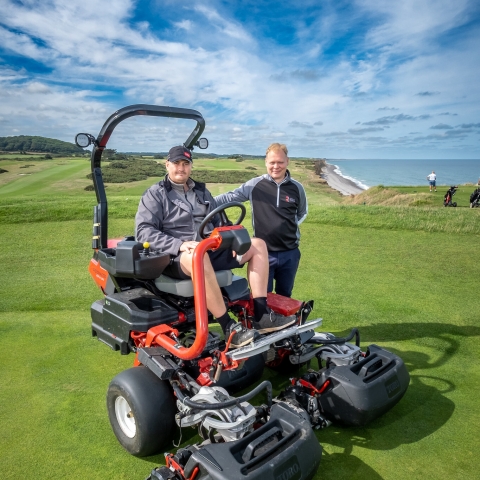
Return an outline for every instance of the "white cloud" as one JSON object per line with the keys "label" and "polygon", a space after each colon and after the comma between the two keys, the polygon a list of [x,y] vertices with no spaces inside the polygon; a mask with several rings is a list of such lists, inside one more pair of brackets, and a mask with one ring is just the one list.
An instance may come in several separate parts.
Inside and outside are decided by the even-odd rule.
{"label": "white cloud", "polygon": [[228,20],[221,15],[214,9],[203,5],[198,4],[194,6],[194,10],[195,10],[205,16],[213,26],[215,26],[221,33],[241,42],[254,43],[252,36],[239,24]]}
{"label": "white cloud", "polygon": [[189,20],[182,20],[182,21],[174,23],[174,24],[177,28],[189,31],[192,29],[192,22]]}
{"label": "white cloud", "polygon": [[35,94],[48,94],[52,93],[51,89],[46,85],[39,82],[32,82],[28,84],[27,85],[25,89],[28,93]]}

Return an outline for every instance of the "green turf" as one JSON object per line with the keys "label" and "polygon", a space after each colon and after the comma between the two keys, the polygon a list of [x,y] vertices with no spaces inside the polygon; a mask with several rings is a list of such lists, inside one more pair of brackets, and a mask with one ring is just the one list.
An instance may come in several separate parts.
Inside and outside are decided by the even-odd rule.
{"label": "green turf", "polygon": [[[478,270],[479,218],[477,210],[430,207],[345,206],[331,192],[309,185],[311,202],[308,220],[302,225],[302,258],[294,293],[295,298],[316,300],[311,318],[323,317],[325,330],[344,335],[354,325],[360,329],[363,348],[374,342],[402,356],[411,374],[411,384],[406,395],[396,407],[366,428],[343,428],[336,425],[315,433],[325,452],[316,479],[463,479],[478,478],[475,455],[480,421],[478,408],[480,312],[478,306]],[[133,363],[133,356],[122,356],[90,337],[90,304],[102,296],[86,271],[90,257],[91,219],[94,194],[62,184],[54,174],[34,183],[35,193],[20,187],[21,195],[0,192],[0,299],[0,337],[4,345],[0,373],[0,454],[3,479],[57,478],[142,479],[163,460],[162,455],[139,460],[121,449],[111,430],[106,413],[105,394],[110,379]],[[128,197],[117,190],[111,198],[110,237],[121,236],[133,232],[133,216],[141,191]],[[263,377],[271,380],[276,391],[287,386],[288,377],[266,369]],[[72,166],[71,170],[59,168],[63,181],[79,179],[80,173]],[[197,441],[193,431],[186,430],[181,445]],[[226,186],[212,186],[220,191]]]}

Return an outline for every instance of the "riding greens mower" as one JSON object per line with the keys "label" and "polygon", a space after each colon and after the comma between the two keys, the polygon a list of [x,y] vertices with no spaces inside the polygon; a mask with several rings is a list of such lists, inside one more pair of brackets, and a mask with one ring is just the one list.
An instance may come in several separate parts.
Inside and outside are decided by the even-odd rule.
{"label": "riding greens mower", "polygon": [[[112,429],[120,444],[133,456],[155,455],[171,444],[178,428],[195,427],[202,441],[165,455],[167,464],[152,470],[149,479],[197,480],[236,479],[288,480],[313,478],[320,464],[322,449],[313,431],[337,422],[346,425],[364,426],[389,410],[402,398],[409,384],[409,375],[403,362],[399,357],[376,345],[361,351],[359,331],[354,328],[345,339],[317,331],[323,319],[307,320],[314,301],[304,302],[270,293],[267,301],[271,309],[285,315],[296,315],[296,323],[286,329],[261,336],[248,346],[230,350],[230,339],[208,329],[213,319],[206,307],[203,259],[208,250],[231,248],[241,255],[249,249],[251,242],[248,232],[241,224],[245,214],[244,204],[226,204],[212,211],[200,226],[202,240],[194,251],[192,280],[176,280],[161,274],[170,261],[170,255],[150,249],[148,243],[140,244],[132,237],[109,241],[107,200],[101,170],[101,156],[115,127],[125,119],[137,115],[194,120],[197,124],[183,145],[188,149],[208,147],[208,141],[200,136],[206,126],[202,115],[196,110],[146,105],[133,105],[121,109],[108,118],[97,137],[83,133],[76,135],[76,144],[84,148],[92,145],[91,166],[97,201],[94,211],[92,247],[95,251],[88,270],[105,296],[91,306],[92,335],[122,355],[135,354],[134,367],[118,374],[110,383],[107,393],[107,408]],[[251,327],[253,305],[247,280],[228,271],[219,271],[217,278],[229,310],[244,326]],[[261,379],[265,366],[285,372],[308,363],[316,357],[320,370],[309,369],[297,378],[291,378],[289,386],[273,399],[271,382],[264,381],[249,389]],[[224,211],[233,206],[240,208],[241,214],[233,225]],[[207,234],[205,227],[214,215],[220,215],[220,227]],[[249,401],[263,395],[263,403],[254,406]],[[248,393],[234,398],[234,393],[248,388]]]}

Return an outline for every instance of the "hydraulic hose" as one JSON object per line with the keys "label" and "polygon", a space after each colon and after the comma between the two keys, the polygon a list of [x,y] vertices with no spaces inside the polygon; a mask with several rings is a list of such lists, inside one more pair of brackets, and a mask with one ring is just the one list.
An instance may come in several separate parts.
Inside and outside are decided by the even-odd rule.
{"label": "hydraulic hose", "polygon": [[243,396],[234,398],[226,401],[212,404],[208,403],[199,403],[191,400],[189,397],[185,396],[176,382],[172,382],[172,386],[178,399],[186,406],[200,410],[214,410],[226,408],[236,405],[244,401],[248,401],[265,388],[267,391],[267,403],[270,408],[272,404],[272,384],[268,381],[264,381],[251,391]]}
{"label": "hydraulic hose", "polygon": [[358,328],[353,328],[350,333],[347,337],[336,337],[329,339],[316,339],[313,337],[305,343],[310,344],[326,344],[324,345],[333,344],[342,344],[347,342],[351,340],[355,335],[355,343],[358,348],[360,345],[360,334]]}

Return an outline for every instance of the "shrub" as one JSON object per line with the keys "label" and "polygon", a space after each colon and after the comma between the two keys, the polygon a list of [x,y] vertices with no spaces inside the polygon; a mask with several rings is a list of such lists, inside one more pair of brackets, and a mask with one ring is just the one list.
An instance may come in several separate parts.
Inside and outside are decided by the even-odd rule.
{"label": "shrub", "polygon": [[[109,164],[102,168],[102,175],[104,183],[124,183],[143,180],[153,176],[164,176],[166,172],[165,167],[153,160],[129,159],[127,160],[114,160]],[[87,178],[91,179],[93,174],[88,174]]]}
{"label": "shrub", "polygon": [[207,183],[243,183],[247,181],[256,176],[254,172],[242,170],[231,170],[227,171],[213,170],[200,170],[192,172],[192,178],[197,181]]}

